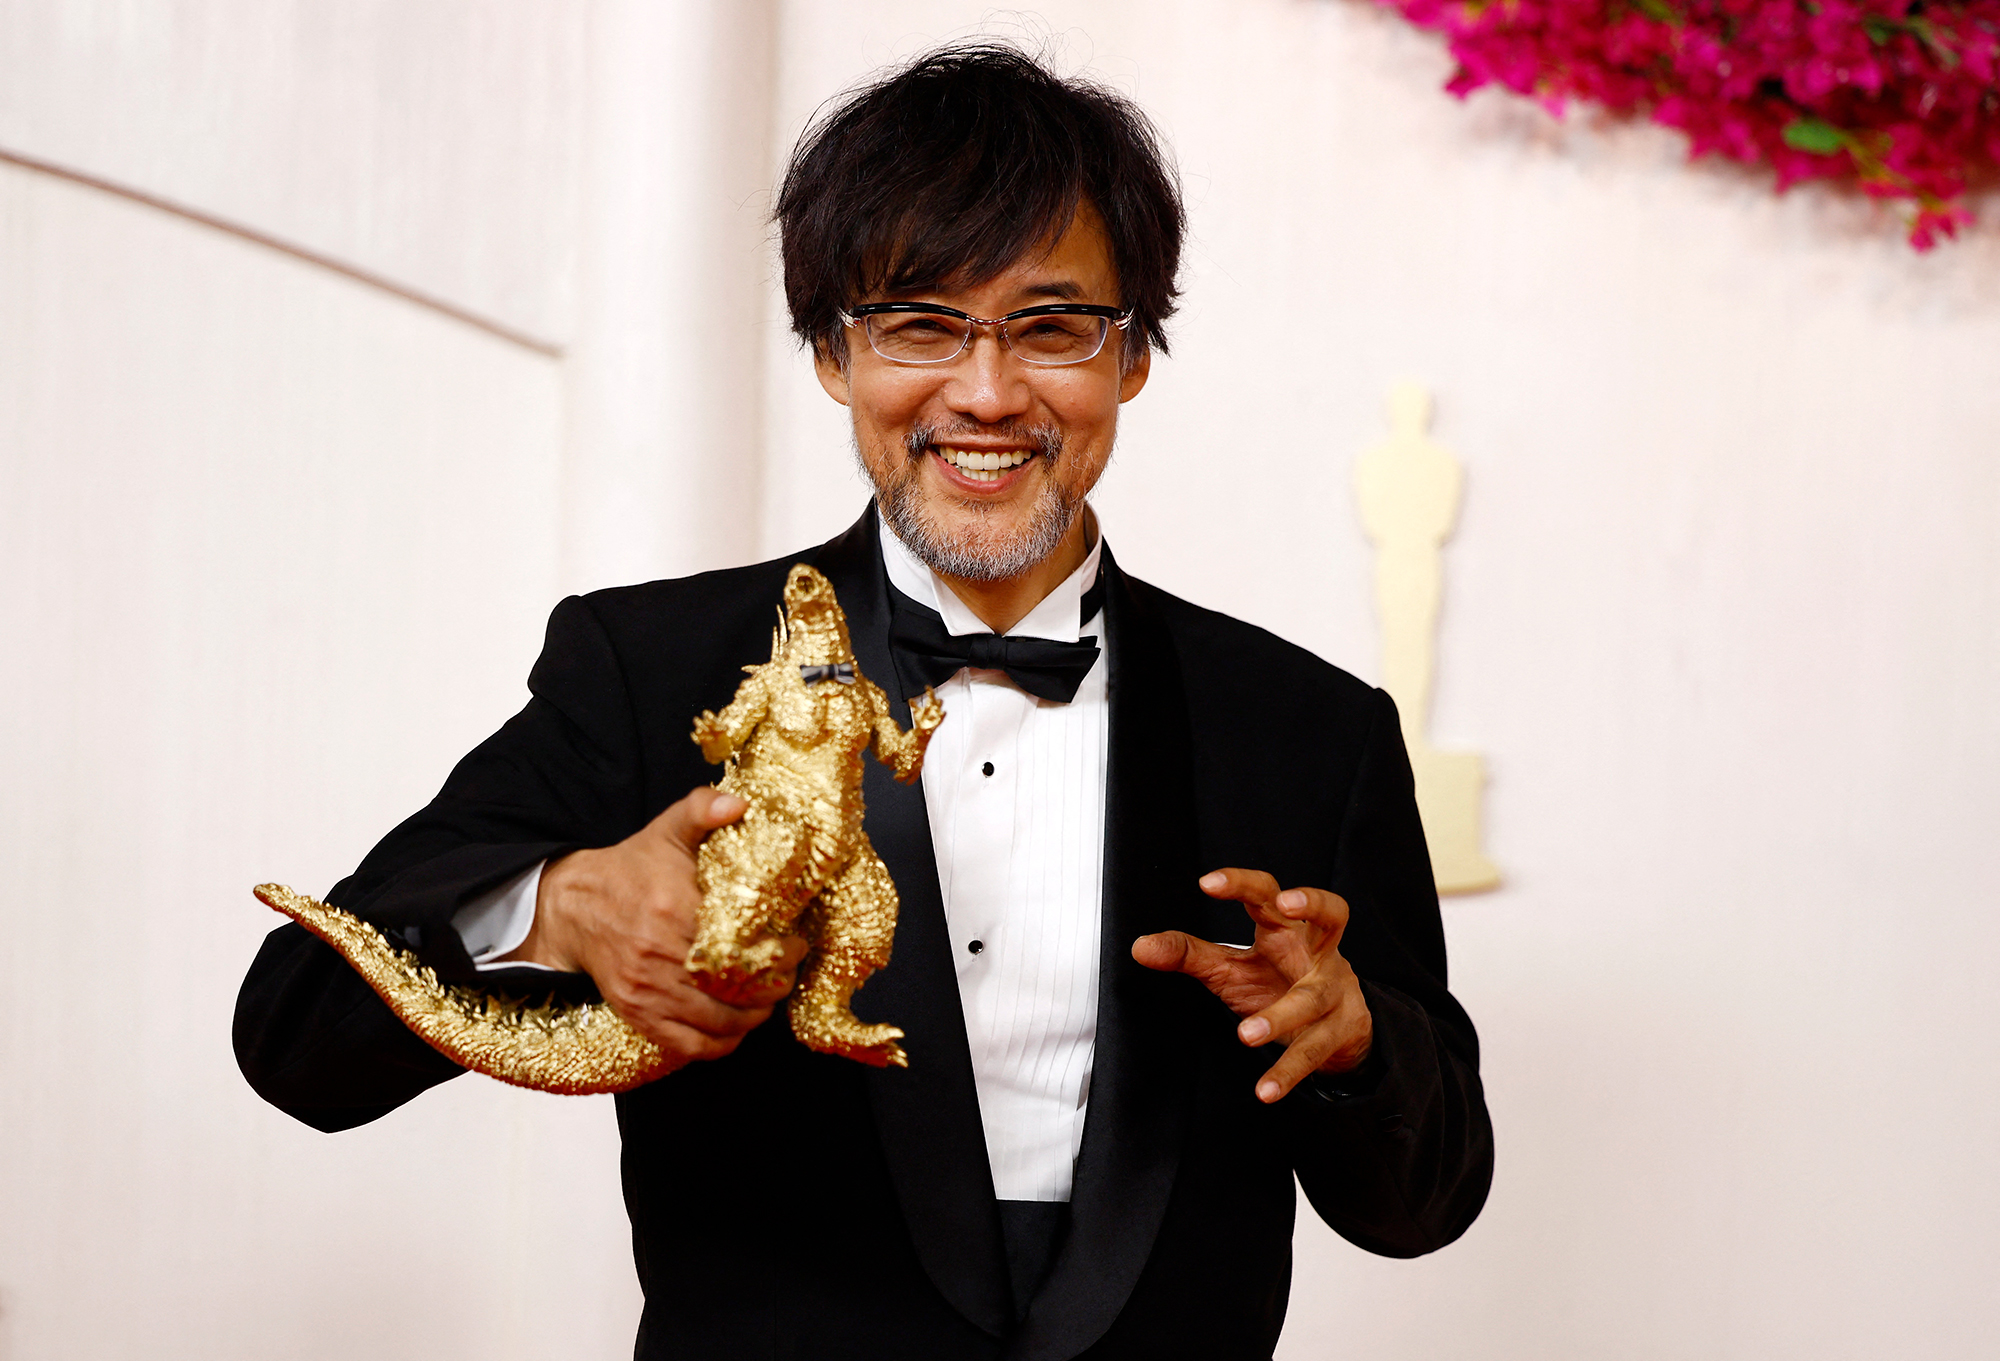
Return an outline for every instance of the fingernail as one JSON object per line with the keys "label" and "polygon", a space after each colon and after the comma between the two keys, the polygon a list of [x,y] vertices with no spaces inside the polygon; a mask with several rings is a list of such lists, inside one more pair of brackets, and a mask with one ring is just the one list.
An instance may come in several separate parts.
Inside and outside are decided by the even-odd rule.
{"label": "fingernail", "polygon": [[1274,1102],[1279,1099],[1281,1092],[1279,1085],[1275,1081],[1265,1080],[1258,1085],[1257,1092],[1259,1099],[1267,1103]]}
{"label": "fingernail", "polygon": [[1244,1022],[1238,1029],[1244,1043],[1255,1044],[1265,1039],[1270,1033],[1270,1026],[1268,1021],[1262,1018],[1254,1018]]}
{"label": "fingernail", "polygon": [[1286,890],[1277,896],[1276,901],[1279,907],[1286,910],[1295,910],[1304,908],[1307,903],[1306,895],[1301,890]]}
{"label": "fingernail", "polygon": [[1216,890],[1222,888],[1226,883],[1226,876],[1218,871],[1203,876],[1199,882],[1201,887],[1208,890]]}
{"label": "fingernail", "polygon": [[725,815],[739,811],[747,807],[747,803],[741,797],[727,793],[721,793],[714,805],[714,810],[718,813]]}

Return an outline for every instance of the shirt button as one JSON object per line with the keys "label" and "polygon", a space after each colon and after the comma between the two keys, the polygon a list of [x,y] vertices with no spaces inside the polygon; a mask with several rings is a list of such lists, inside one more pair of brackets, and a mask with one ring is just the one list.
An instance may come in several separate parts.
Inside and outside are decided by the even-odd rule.
{"label": "shirt button", "polygon": [[982,940],[974,939],[969,942],[967,948],[970,953],[976,955],[982,952],[985,947]]}
{"label": "shirt button", "polygon": [[992,762],[989,761],[982,764],[981,771],[984,776],[991,777],[994,773],[995,768]]}

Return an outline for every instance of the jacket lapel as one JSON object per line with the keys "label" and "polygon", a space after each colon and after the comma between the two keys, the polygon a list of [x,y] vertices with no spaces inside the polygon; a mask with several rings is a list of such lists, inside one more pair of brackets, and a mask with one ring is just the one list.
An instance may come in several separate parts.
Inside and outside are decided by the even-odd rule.
{"label": "jacket lapel", "polygon": [[1203,990],[1187,978],[1145,970],[1131,959],[1131,942],[1140,935],[1168,929],[1197,930],[1205,900],[1196,887],[1192,752],[1188,706],[1175,652],[1163,622],[1133,590],[1106,550],[1106,627],[1110,651],[1110,731],[1098,1026],[1087,1116],[1072,1193],[1070,1227],[1064,1247],[1006,1356],[1023,1361],[1073,1357],[1101,1337],[1122,1311],[1150,1255],[1173,1187],[1202,1047]]}
{"label": "jacket lapel", "polygon": [[[870,759],[864,776],[865,830],[897,886],[900,906],[891,962],[855,995],[855,1013],[869,1022],[903,1027],[910,1067],[868,1071],[870,1103],[893,1182],[918,1257],[932,1281],[951,1304],[975,1325],[997,1337],[1012,1325],[1012,1308],[1003,1243],[923,793],[920,784],[899,785],[883,765]],[[831,580],[846,617],[859,670],[887,694],[897,722],[909,726],[907,695],[889,647],[889,600],[872,503],[860,522],[818,550],[814,563]]]}

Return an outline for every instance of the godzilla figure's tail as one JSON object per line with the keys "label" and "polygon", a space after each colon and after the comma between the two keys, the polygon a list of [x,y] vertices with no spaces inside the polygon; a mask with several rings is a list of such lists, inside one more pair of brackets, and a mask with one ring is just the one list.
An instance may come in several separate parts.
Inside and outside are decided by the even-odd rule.
{"label": "godzilla figure's tail", "polygon": [[375,928],[343,910],[273,883],[256,887],[254,895],[334,948],[414,1033],[455,1062],[510,1084],[562,1094],[582,1095],[630,1090],[666,1072],[664,1053],[603,1003],[527,1006],[470,989],[445,986],[410,953],[392,946]]}

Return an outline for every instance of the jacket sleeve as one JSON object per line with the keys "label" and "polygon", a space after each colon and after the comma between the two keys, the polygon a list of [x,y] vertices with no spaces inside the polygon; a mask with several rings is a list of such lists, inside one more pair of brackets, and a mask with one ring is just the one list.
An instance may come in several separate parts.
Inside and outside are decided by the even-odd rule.
{"label": "jacket sleeve", "polygon": [[1371,1057],[1354,1076],[1310,1078],[1281,1104],[1294,1167],[1310,1203],[1326,1223],[1355,1245],[1386,1256],[1411,1257],[1441,1248],[1463,1234],[1483,1207],[1492,1176],[1493,1138],[1479,1074],[1478,1041],[1469,1017],[1447,990],[1443,933],[1434,881],[1396,711],[1387,695],[1376,691],[1376,709],[1340,830],[1332,889],[1348,901],[1352,915],[1341,948],[1361,980],[1375,1028]]}
{"label": "jacket sleeve", "polygon": [[[634,712],[615,650],[589,602],[573,596],[557,606],[529,683],[531,698],[526,707],[459,763],[431,804],[390,832],[327,897],[411,949],[444,980],[517,995],[595,996],[586,978],[530,970],[476,972],[450,921],[457,908],[536,863],[579,848],[614,844],[643,825],[646,815]],[[334,950],[293,923],[268,936],[239,992],[233,1034],[239,1067],[259,1095],[306,1123],[328,1132],[366,1123],[462,1070],[413,1035]]]}

